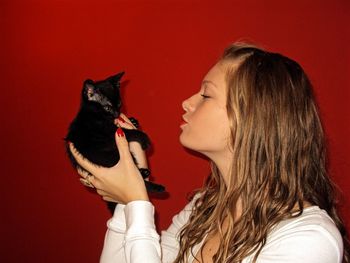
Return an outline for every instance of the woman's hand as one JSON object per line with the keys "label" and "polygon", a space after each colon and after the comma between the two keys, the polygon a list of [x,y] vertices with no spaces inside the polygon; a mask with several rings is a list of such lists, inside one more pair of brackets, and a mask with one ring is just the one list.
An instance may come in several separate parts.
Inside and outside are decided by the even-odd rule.
{"label": "woman's hand", "polygon": [[74,157],[81,167],[88,171],[91,175],[79,169],[78,172],[82,177],[93,185],[96,189],[98,194],[101,195],[104,200],[126,204],[132,201],[139,200],[149,200],[144,182],[142,177],[132,158],[131,154],[129,150],[128,143],[121,128],[118,128],[117,132],[115,135],[116,142],[120,157],[119,162],[114,166],[110,168],[107,168],[95,165],[82,156],[74,147],[72,143],[69,144],[70,149]]}
{"label": "woman's hand", "polygon": [[[137,167],[140,168],[148,168],[148,166],[146,154],[139,143],[135,141],[131,142],[129,142],[129,147],[130,151],[136,160],[137,162]],[[120,116],[116,119],[115,120],[115,124],[119,127],[121,127],[127,129],[137,129],[132,123],[127,116],[120,112]]]}

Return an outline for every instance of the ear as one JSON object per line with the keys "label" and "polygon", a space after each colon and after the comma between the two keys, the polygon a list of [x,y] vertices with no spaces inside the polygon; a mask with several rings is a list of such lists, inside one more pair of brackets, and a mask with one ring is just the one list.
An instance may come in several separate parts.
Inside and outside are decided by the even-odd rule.
{"label": "ear", "polygon": [[119,88],[120,86],[120,81],[122,77],[124,74],[124,72],[121,72],[117,74],[108,78],[108,82],[109,80],[110,82],[114,88]]}
{"label": "ear", "polygon": [[89,100],[90,100],[90,98],[95,92],[95,86],[93,81],[89,79],[85,81],[84,82],[82,94],[83,98]]}

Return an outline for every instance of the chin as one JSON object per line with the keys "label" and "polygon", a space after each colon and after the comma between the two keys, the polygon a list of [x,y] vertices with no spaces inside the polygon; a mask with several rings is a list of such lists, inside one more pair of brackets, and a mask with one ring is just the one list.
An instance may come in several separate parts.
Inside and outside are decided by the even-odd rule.
{"label": "chin", "polygon": [[199,153],[203,153],[203,149],[202,151],[201,147],[197,147],[200,145],[196,145],[192,140],[190,140],[181,134],[179,138],[179,140],[182,146],[188,149]]}
{"label": "chin", "polygon": [[187,147],[186,140],[183,135],[183,133],[181,133],[179,137],[179,140],[182,145],[182,146]]}

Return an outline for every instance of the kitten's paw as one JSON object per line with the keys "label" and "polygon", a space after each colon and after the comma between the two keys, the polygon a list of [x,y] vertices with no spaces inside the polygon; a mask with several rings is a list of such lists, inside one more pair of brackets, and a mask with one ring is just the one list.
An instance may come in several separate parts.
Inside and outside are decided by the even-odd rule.
{"label": "kitten's paw", "polygon": [[137,121],[138,120],[133,117],[130,117],[129,119],[133,125],[137,128],[139,128],[139,122]]}

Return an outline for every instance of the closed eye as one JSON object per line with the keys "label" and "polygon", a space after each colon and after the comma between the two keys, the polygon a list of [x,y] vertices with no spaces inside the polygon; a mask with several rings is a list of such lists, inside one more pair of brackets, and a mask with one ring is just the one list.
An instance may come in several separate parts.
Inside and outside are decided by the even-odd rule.
{"label": "closed eye", "polygon": [[203,98],[204,99],[210,98],[211,97],[204,94],[201,94],[201,95]]}

